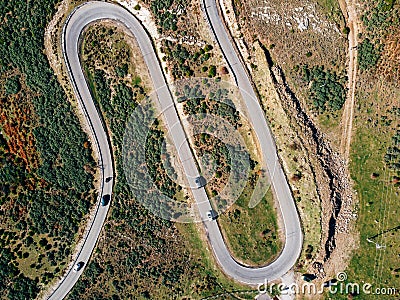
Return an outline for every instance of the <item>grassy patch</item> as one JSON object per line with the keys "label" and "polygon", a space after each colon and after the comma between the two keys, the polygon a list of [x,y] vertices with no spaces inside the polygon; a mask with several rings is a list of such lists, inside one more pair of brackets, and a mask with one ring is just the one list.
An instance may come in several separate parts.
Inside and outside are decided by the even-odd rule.
{"label": "grassy patch", "polygon": [[335,111],[328,111],[318,114],[317,117],[318,124],[322,131],[325,132],[330,139],[332,145],[336,147],[340,147],[340,136],[341,132],[340,129],[341,121],[341,117],[340,117],[343,113],[343,107],[342,109]]}
{"label": "grassy patch", "polygon": [[319,124],[328,131],[329,129],[331,130],[335,128],[338,128],[340,122],[340,118],[337,117],[342,114],[342,110],[337,111],[339,112],[326,112],[319,115],[318,118]]}
{"label": "grassy patch", "polygon": [[317,3],[321,6],[323,11],[327,16],[329,18],[339,24],[344,23],[344,19],[340,8],[339,3],[337,0],[316,0]]}
{"label": "grassy patch", "polygon": [[276,215],[277,213],[273,206],[273,198],[272,191],[269,189],[267,193],[258,205],[252,209],[248,207],[249,201],[253,190],[250,184],[248,184],[239,198],[225,213],[220,216],[218,220],[228,246],[234,257],[240,261],[250,265],[262,265],[272,261],[281,250],[282,243],[278,236]]}

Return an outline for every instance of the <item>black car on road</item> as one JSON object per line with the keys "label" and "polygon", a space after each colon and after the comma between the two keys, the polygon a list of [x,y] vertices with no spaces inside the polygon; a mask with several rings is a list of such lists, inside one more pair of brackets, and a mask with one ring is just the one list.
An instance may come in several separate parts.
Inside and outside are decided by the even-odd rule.
{"label": "black car on road", "polygon": [[79,262],[74,266],[73,271],[76,272],[80,271],[83,267],[84,266],[84,262],[82,261]]}
{"label": "black car on road", "polygon": [[105,195],[104,194],[101,200],[101,205],[103,206],[107,206],[110,201],[111,196],[108,194]]}

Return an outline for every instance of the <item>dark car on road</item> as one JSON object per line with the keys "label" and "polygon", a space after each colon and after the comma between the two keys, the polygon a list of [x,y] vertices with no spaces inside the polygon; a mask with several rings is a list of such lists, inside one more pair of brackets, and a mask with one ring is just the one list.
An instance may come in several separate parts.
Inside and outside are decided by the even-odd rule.
{"label": "dark car on road", "polygon": [[84,262],[82,261],[79,262],[74,266],[73,271],[76,272],[80,271],[83,267],[84,266]]}
{"label": "dark car on road", "polygon": [[204,187],[206,184],[206,179],[202,176],[197,177],[195,180],[195,184],[196,182],[197,188],[199,188]]}
{"label": "dark car on road", "polygon": [[207,216],[210,221],[213,220],[215,220],[216,219],[218,215],[216,211],[212,210],[211,210],[207,212]]}
{"label": "dark car on road", "polygon": [[105,195],[104,194],[101,200],[101,205],[103,206],[107,206],[110,201],[111,196],[108,194]]}

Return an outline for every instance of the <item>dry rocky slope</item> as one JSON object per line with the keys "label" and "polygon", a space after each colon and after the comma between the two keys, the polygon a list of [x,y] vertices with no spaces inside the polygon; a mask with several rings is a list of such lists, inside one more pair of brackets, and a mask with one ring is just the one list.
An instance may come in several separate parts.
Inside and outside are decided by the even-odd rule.
{"label": "dry rocky slope", "polygon": [[313,121],[305,112],[300,103],[287,84],[284,75],[278,65],[271,68],[273,75],[273,80],[285,110],[291,118],[292,124],[300,130],[299,134],[301,142],[310,153],[316,153],[316,160],[313,161],[313,169],[318,183],[317,188],[322,200],[322,206],[323,210],[321,219],[323,232],[320,252],[315,260],[314,267],[316,272],[323,276],[325,275],[324,267],[330,270],[332,268],[337,269],[333,264],[341,261],[340,257],[348,251],[347,235],[351,230],[351,221],[355,216],[353,212],[353,197],[348,174],[345,162],[340,155],[333,150],[323,133],[318,129]]}

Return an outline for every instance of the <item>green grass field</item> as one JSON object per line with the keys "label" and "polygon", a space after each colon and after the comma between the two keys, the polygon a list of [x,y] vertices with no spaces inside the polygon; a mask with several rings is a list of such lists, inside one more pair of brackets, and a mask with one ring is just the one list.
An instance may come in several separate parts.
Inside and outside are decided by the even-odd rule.
{"label": "green grass field", "polygon": [[253,208],[249,208],[248,206],[252,190],[248,185],[242,194],[236,202],[223,214],[219,218],[219,224],[224,235],[224,238],[231,252],[236,259],[250,265],[263,265],[273,260],[280,251],[282,246],[282,241],[278,238],[276,212],[274,208],[272,192],[270,188],[267,193],[259,204]]}

